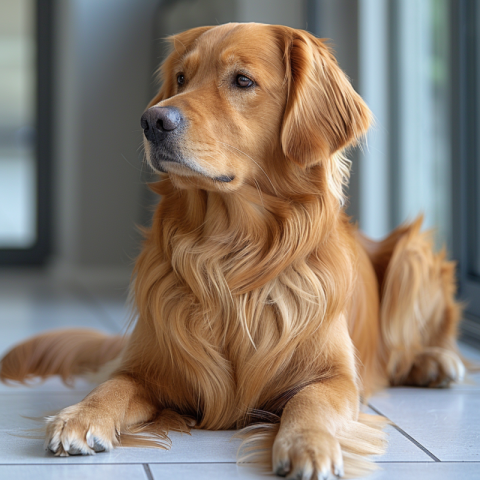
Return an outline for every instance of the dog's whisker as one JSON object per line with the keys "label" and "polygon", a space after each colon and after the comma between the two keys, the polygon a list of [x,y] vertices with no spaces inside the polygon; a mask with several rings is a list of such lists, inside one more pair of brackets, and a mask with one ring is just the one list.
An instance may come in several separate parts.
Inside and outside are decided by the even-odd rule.
{"label": "dog's whisker", "polygon": [[255,183],[256,187],[257,190],[263,207],[265,210],[265,206],[262,193],[259,185],[256,179],[253,179],[254,183]]}
{"label": "dog's whisker", "polygon": [[[143,169],[141,168],[139,168],[131,163],[122,153],[121,155],[122,157],[131,167],[140,172],[143,173]],[[141,166],[143,163],[142,161]]]}
{"label": "dog's whisker", "polygon": [[221,141],[218,142],[226,146],[235,150],[244,155],[256,164],[264,174],[267,178],[271,185],[275,193],[275,194],[279,195],[273,183],[268,175],[258,162],[253,159],[253,158],[246,153],[239,149],[231,145]]}

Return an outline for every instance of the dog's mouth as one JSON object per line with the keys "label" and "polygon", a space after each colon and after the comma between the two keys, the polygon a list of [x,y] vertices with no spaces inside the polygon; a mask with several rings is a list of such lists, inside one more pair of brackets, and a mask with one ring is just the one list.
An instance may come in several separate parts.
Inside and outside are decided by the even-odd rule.
{"label": "dog's mouth", "polygon": [[199,175],[216,182],[225,183],[230,183],[235,179],[235,175],[213,175],[205,170],[194,160],[179,154],[168,151],[164,148],[160,148],[156,147],[154,151],[150,150],[150,164],[153,169],[158,172],[190,177]]}
{"label": "dog's mouth", "polygon": [[166,107],[155,106],[145,111],[140,121],[145,137],[147,155],[150,166],[157,172],[167,173],[185,177],[200,177],[214,182],[229,183],[235,179],[235,175],[217,175],[204,168],[191,152],[185,151],[183,135],[189,123],[178,108],[170,106]]}
{"label": "dog's mouth", "polygon": [[181,110],[172,106],[155,106],[146,110],[141,118],[141,125],[144,132],[148,160],[152,168],[158,172],[167,173],[185,177],[202,177],[214,182],[229,183],[235,179],[235,175],[217,175],[209,171],[192,155],[185,151],[183,139],[183,135],[188,125],[188,121],[184,116]]}

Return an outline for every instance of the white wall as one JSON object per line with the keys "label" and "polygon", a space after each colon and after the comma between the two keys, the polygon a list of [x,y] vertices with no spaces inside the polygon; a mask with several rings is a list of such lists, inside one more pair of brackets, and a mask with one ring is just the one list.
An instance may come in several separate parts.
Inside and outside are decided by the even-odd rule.
{"label": "white wall", "polygon": [[306,10],[306,0],[237,0],[236,5],[236,21],[243,22],[254,22],[272,24],[288,25],[294,28],[299,28],[304,29],[307,27]]}
{"label": "white wall", "polygon": [[55,105],[54,162],[55,179],[54,223],[55,229],[54,266],[62,275],[78,277],[83,272],[96,279],[100,275],[128,277],[139,241],[135,226],[141,216],[142,186],[140,181],[141,155],[138,150],[142,137],[139,119],[149,99],[152,67],[153,38],[153,22],[158,3],[149,0],[63,0],[57,3],[54,101]]}

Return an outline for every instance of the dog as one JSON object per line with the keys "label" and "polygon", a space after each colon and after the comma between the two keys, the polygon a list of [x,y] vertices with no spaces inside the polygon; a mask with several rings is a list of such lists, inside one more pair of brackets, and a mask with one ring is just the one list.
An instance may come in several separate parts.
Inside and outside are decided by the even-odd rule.
{"label": "dog", "polygon": [[173,49],[161,68],[163,85],[141,118],[147,162],[160,176],[152,188],[161,198],[136,263],[132,284],[135,323],[129,336],[108,336],[89,330],[66,330],[39,335],[12,349],[1,361],[1,380],[24,382],[35,376],[61,375],[64,380],[89,372],[101,372],[109,378],[78,403],[46,419],[46,447],[57,455],[92,454],[121,445],[156,443],[148,433],[165,439],[169,429],[187,431],[193,426],[211,430],[244,428],[243,458],[266,462],[276,475],[306,479],[359,474],[363,459],[386,448],[381,419],[360,412],[360,401],[378,389],[392,384],[442,388],[462,379],[464,369],[455,342],[462,308],[455,300],[455,265],[446,259],[445,251],[434,253],[430,234],[421,232],[422,218],[399,227],[380,243],[366,238],[345,214],[344,190],[350,171],[344,150],[360,141],[370,125],[371,113],[339,67],[327,44],[309,33],[287,27],[258,24],[229,24],[192,29],[169,38]]}

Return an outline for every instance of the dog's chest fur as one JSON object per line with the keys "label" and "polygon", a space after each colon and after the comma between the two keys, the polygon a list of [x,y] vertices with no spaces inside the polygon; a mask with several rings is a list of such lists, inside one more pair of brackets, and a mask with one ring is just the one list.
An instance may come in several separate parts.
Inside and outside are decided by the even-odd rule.
{"label": "dog's chest fur", "polygon": [[[148,321],[151,327],[153,358],[150,370],[158,378],[160,396],[165,404],[200,416],[202,426],[210,428],[230,428],[244,422],[254,408],[277,412],[288,394],[322,374],[321,363],[313,345],[320,334],[320,326],[325,310],[323,281],[309,263],[308,257],[292,258],[303,246],[285,244],[280,231],[254,213],[232,220],[232,212],[223,205],[206,200],[203,215],[194,214],[204,222],[188,222],[188,212],[193,206],[186,204],[187,219],[170,219],[167,210],[154,226],[137,266],[136,299],[139,315],[138,329]],[[249,238],[242,233],[242,220],[250,222],[248,232],[255,232]],[[143,265],[148,265],[143,276]],[[314,355],[304,355],[308,350]],[[256,221],[260,228],[254,229]]]}

